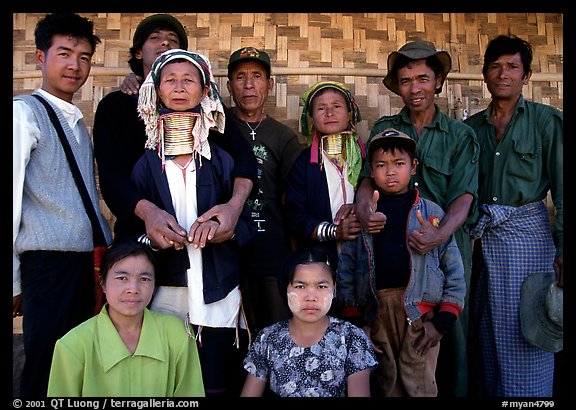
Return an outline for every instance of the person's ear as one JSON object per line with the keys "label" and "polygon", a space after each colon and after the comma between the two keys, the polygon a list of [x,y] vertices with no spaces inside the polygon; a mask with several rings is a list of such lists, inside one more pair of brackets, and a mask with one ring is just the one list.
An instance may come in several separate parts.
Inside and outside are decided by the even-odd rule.
{"label": "person's ear", "polygon": [[210,86],[208,85],[207,84],[204,88],[204,89],[202,93],[201,99],[204,99],[208,94],[210,90]]}
{"label": "person's ear", "polygon": [[42,69],[45,62],[46,54],[41,50],[38,49],[35,51],[36,63],[39,69]]}
{"label": "person's ear", "polygon": [[418,163],[418,159],[414,158],[412,164],[412,166],[411,175],[415,175],[416,173],[416,169],[419,162]]}

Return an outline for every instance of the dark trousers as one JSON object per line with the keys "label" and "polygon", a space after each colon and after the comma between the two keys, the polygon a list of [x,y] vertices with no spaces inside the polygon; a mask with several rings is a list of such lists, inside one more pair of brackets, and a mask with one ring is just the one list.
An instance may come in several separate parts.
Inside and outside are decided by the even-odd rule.
{"label": "dark trousers", "polygon": [[247,353],[248,345],[248,330],[238,329],[239,344],[235,344],[236,328],[218,328],[202,327],[200,334],[198,326],[193,325],[193,329],[197,338],[198,349],[206,397],[239,397],[242,388],[247,374],[243,367],[243,361]]}
{"label": "dark trousers", "polygon": [[439,391],[438,397],[467,397],[468,393],[468,368],[467,345],[467,338],[463,331],[462,321],[458,319],[451,330],[447,334],[442,337],[436,372],[436,379]]}
{"label": "dark trousers", "polygon": [[242,299],[250,329],[255,335],[265,327],[269,326],[279,321],[288,319],[292,316],[287,303],[281,295],[278,286],[277,278],[274,276],[252,275],[254,276],[245,276],[241,278]]}
{"label": "dark trousers", "polygon": [[93,271],[94,273],[93,252],[28,251],[20,255],[21,269],[21,281],[23,300],[23,331],[25,358],[20,389],[20,396],[37,398],[46,397],[53,351],[56,341],[71,329],[92,316],[92,311],[95,301]]}
{"label": "dark trousers", "polygon": [[472,388],[471,386],[474,382],[471,372],[472,365],[469,361],[470,354],[469,349],[470,349],[468,336],[469,330],[469,307],[472,265],[472,242],[469,235],[461,228],[454,233],[461,255],[464,267],[464,273],[466,284],[466,294],[464,307],[453,327],[441,340],[441,345],[436,372],[436,379],[438,387],[438,397],[468,397]]}

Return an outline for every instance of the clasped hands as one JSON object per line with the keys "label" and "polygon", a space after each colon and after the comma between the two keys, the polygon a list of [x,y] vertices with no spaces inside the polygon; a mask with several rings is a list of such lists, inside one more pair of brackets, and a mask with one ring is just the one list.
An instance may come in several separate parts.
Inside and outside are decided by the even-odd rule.
{"label": "clasped hands", "polygon": [[201,216],[193,223],[188,232],[182,227],[172,215],[163,210],[157,208],[154,212],[145,219],[146,229],[148,235],[154,248],[161,249],[165,249],[173,247],[177,250],[183,249],[186,246],[191,244],[196,248],[204,248],[207,243],[219,243],[232,239],[238,218],[232,206],[228,204],[221,204],[212,208]]}

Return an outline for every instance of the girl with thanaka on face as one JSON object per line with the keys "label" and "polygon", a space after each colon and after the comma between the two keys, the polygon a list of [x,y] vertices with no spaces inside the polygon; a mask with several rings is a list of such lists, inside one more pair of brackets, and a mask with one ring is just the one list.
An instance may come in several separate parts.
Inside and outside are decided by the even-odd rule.
{"label": "girl with thanaka on face", "polygon": [[[140,90],[138,110],[145,123],[148,137],[146,151],[136,164],[131,176],[138,190],[145,198],[174,216],[180,225],[188,228],[189,235],[198,216],[217,204],[227,202],[232,196],[234,180],[233,171],[234,161],[228,153],[212,142],[212,135],[224,132],[225,115],[209,62],[204,55],[179,49],[167,51],[158,57]],[[156,252],[159,264],[158,289],[150,309],[179,316],[196,339],[202,367],[204,385],[207,396],[238,396],[244,377],[242,364],[249,338],[244,319],[239,287],[239,249],[254,237],[256,230],[244,207],[231,240],[214,242],[213,236],[218,228],[218,220],[211,220],[203,224],[203,246],[195,246],[190,236],[184,249],[170,248]],[[147,242],[144,234],[142,240]]]}
{"label": "girl with thanaka on face", "polygon": [[328,263],[326,253],[315,254],[307,250],[299,250],[292,253],[286,260],[279,282],[279,287],[288,304],[293,317],[265,328],[258,334],[244,362],[244,367],[248,373],[241,396],[248,397],[262,396],[268,385],[273,394],[283,397],[351,397],[370,396],[370,371],[377,363],[370,342],[362,330],[350,323],[328,315],[336,291],[335,272]]}
{"label": "girl with thanaka on face", "polygon": [[293,166],[287,180],[286,214],[287,226],[295,238],[298,246],[327,252],[333,268],[337,267],[338,260],[337,253],[342,240],[355,239],[360,231],[360,225],[354,213],[354,197],[360,171],[365,154],[362,142],[356,131],[355,127],[361,118],[359,109],[352,94],[348,88],[339,82],[322,81],[315,84],[302,95],[301,102],[303,109],[301,120],[301,133],[308,138],[308,146],[300,155]]}
{"label": "girl with thanaka on face", "polygon": [[156,263],[152,251],[146,246],[135,241],[114,242],[102,258],[100,280],[107,302],[98,315],[86,321],[70,331],[56,343],[48,387],[48,396],[65,397],[101,397],[105,396],[124,397],[152,396],[159,397],[190,396],[204,397],[204,390],[197,348],[179,319],[174,316],[148,310],[147,306],[152,299],[156,281]]}

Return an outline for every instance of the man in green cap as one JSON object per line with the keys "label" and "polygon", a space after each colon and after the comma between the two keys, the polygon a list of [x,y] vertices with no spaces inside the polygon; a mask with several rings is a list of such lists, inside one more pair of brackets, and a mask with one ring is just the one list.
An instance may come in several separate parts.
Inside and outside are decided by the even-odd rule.
{"label": "man in green cap", "polygon": [[252,218],[258,229],[256,236],[243,250],[241,257],[242,263],[242,288],[246,314],[251,330],[256,332],[279,321],[290,317],[290,312],[283,300],[277,285],[277,276],[281,270],[283,262],[292,249],[283,218],[286,187],[285,179],[302,149],[296,134],[292,129],[265,113],[264,109],[269,93],[274,88],[274,80],[271,76],[271,66],[269,54],[263,50],[248,46],[235,51],[229,56],[227,88],[234,102],[234,107],[226,110],[226,114],[252,148],[258,164],[258,192],[248,200],[247,205],[250,209]]}
{"label": "man in green cap", "polygon": [[[443,243],[454,233],[463,259],[467,288],[470,282],[471,264],[471,238],[462,228],[465,222],[473,219],[477,197],[479,146],[472,128],[444,114],[435,103],[435,95],[440,93],[444,82],[451,68],[451,57],[446,51],[438,51],[432,42],[418,40],[408,43],[388,56],[388,72],[383,82],[386,87],[403,99],[405,106],[398,114],[381,118],[375,122],[368,141],[387,128],[394,128],[407,134],[417,142],[416,156],[419,163],[416,174],[412,179],[412,186],[418,188],[422,196],[437,203],[445,210],[446,214],[439,226],[435,226],[429,221],[422,219],[420,229],[411,231],[407,241],[413,249],[422,254],[426,253]],[[468,392],[467,363],[467,302],[457,322],[442,340],[436,375],[440,396],[466,396]],[[366,164],[362,173],[363,178],[356,196],[356,214],[365,230],[374,233],[386,229],[386,215],[374,210],[378,195]],[[452,317],[446,316],[446,329],[450,329]]]}

